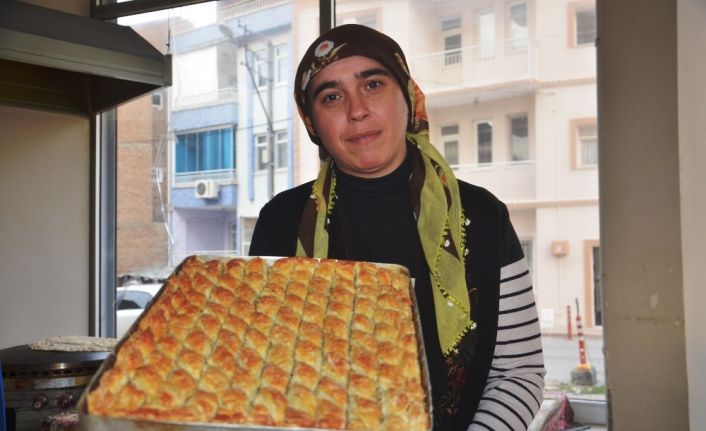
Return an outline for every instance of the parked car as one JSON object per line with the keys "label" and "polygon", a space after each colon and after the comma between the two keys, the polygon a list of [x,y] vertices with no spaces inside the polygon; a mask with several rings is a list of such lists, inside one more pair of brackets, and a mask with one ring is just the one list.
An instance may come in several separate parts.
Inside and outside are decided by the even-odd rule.
{"label": "parked car", "polygon": [[162,284],[137,284],[117,288],[116,296],[117,322],[116,338],[121,338],[134,322],[141,314],[162,286]]}

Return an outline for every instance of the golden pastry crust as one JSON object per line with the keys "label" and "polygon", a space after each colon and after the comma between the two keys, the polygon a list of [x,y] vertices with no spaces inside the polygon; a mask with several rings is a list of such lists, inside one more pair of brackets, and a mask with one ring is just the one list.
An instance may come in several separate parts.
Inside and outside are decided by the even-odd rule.
{"label": "golden pastry crust", "polygon": [[161,421],[201,422],[357,430],[428,430],[430,422],[419,364],[418,337],[413,319],[411,291],[408,275],[400,269],[368,263],[300,258],[283,258],[268,262],[264,258],[202,260],[191,256],[178,267],[115,353],[114,364],[101,375],[95,388],[86,395],[89,414]]}

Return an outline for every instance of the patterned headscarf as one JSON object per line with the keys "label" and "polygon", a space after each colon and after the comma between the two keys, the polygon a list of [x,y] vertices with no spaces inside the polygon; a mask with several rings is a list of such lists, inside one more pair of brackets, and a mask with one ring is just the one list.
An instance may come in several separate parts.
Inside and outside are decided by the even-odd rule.
{"label": "patterned headscarf", "polygon": [[[392,74],[403,92],[409,108],[409,116],[406,137],[413,162],[412,176],[410,182],[412,205],[426,261],[430,269],[439,339],[444,356],[451,354],[465,334],[475,326],[471,319],[470,301],[466,282],[464,259],[468,252],[465,246],[465,228],[471,222],[463,215],[457,181],[449,165],[429,140],[428,120],[422,92],[412,79],[402,50],[394,40],[383,34],[364,26],[351,24],[337,27],[321,35],[308,49],[299,65],[295,80],[295,97],[299,112],[314,143],[322,144],[311,121],[311,112],[307,89],[313,76],[331,63],[344,58],[359,55],[373,59],[380,63]],[[300,224],[296,255],[324,258],[328,256],[329,234],[328,230],[329,218],[335,202],[335,176],[330,157],[323,161],[318,176],[313,185],[311,197],[306,204]]]}

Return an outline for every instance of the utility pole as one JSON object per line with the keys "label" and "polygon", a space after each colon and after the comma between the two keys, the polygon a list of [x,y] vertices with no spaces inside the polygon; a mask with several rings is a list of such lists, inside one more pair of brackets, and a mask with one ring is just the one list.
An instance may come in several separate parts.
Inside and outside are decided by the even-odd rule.
{"label": "utility pole", "polygon": [[274,196],[274,180],[275,158],[275,153],[274,149],[275,145],[275,134],[273,128],[273,96],[275,75],[274,60],[274,46],[268,38],[267,45],[267,61],[268,65],[267,94],[267,110],[266,115],[268,119],[267,154],[268,159],[267,162],[268,200]]}

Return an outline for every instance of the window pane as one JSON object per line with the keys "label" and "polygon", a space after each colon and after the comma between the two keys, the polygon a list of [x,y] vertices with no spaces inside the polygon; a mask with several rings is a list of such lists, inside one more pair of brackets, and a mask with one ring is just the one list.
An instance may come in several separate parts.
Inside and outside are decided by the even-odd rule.
{"label": "window pane", "polygon": [[597,126],[595,125],[589,125],[581,126],[578,128],[581,156],[581,165],[586,166],[596,166],[598,163],[598,147]]}
{"label": "window pane", "polygon": [[449,164],[454,165],[459,163],[458,152],[458,141],[448,141],[444,143],[444,156]]}
{"label": "window pane", "polygon": [[527,11],[527,5],[523,3],[521,4],[515,4],[510,7],[510,36],[511,50],[515,51],[527,49],[528,42]]}
{"label": "window pane", "polygon": [[529,159],[528,121],[527,115],[519,117],[511,118],[511,155],[513,161],[521,161]]}
{"label": "window pane", "polygon": [[478,163],[492,163],[492,124],[485,122],[477,124],[477,132],[478,154]]}
{"label": "window pane", "polygon": [[576,41],[577,45],[590,44],[594,44],[596,33],[596,22],[595,9],[588,9],[584,10],[578,10],[576,13]]}
{"label": "window pane", "polygon": [[457,64],[461,62],[461,53],[459,49],[461,48],[461,35],[459,34],[444,37],[444,48],[446,52],[445,57],[445,64],[450,65]]}
{"label": "window pane", "polygon": [[[120,18],[118,23],[132,28],[163,53],[171,52],[173,85],[125,104],[118,109],[118,151],[117,254],[118,280],[149,279],[155,275],[167,276],[187,255],[205,253],[212,255],[241,253],[240,217],[256,218],[260,208],[269,198],[265,138],[269,119],[285,139],[275,157],[279,163],[274,178],[275,192],[291,187],[295,178],[289,171],[288,142],[297,115],[290,100],[294,65],[290,57],[293,41],[310,38],[309,34],[295,35],[292,23],[296,13],[309,14],[312,18],[300,20],[302,31],[318,28],[318,4],[296,5],[287,0],[248,1],[223,0]],[[271,53],[273,70],[270,75],[268,57]],[[277,85],[267,86],[269,75]],[[315,155],[313,148],[304,158]]]}
{"label": "window pane", "polygon": [[442,20],[441,25],[442,31],[446,31],[456,29],[461,27],[462,22],[460,17],[455,17],[448,19]]}
{"label": "window pane", "polygon": [[441,128],[441,133],[443,136],[454,135],[458,134],[459,132],[459,126],[457,125],[452,125],[448,126],[445,126]]}

